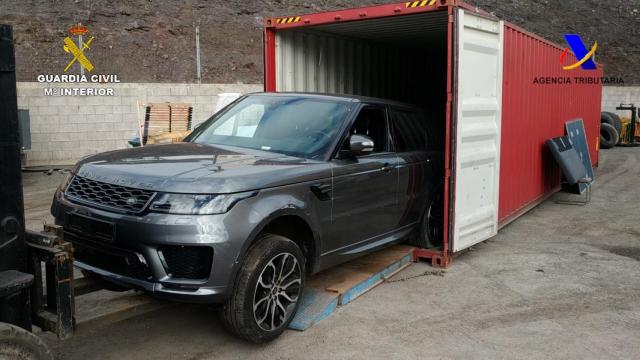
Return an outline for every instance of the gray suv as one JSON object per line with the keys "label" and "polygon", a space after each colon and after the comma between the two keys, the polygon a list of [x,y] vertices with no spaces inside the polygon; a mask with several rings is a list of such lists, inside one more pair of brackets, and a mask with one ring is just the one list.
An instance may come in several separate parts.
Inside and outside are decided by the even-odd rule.
{"label": "gray suv", "polygon": [[196,128],[182,143],[112,151],[82,159],[55,193],[51,211],[75,249],[75,264],[87,274],[121,287],[139,289],[163,298],[192,302],[222,304],[222,320],[235,334],[255,342],[269,341],[281,334],[296,313],[305,284],[305,276],[401,241],[413,241],[424,247],[440,245],[441,203],[438,196],[442,169],[441,152],[430,146],[431,128],[421,110],[409,105],[371,98],[292,93],[266,93],[245,95]]}

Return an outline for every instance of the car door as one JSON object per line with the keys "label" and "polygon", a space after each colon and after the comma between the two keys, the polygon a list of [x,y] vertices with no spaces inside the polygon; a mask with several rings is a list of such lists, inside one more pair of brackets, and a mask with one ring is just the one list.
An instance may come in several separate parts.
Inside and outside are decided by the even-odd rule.
{"label": "car door", "polygon": [[440,183],[438,175],[440,166],[438,153],[433,150],[435,146],[429,139],[428,121],[425,117],[423,112],[417,109],[398,107],[391,107],[390,112],[390,126],[393,143],[393,147],[397,154],[399,161],[398,167],[399,175],[399,209],[402,215],[399,225],[403,226],[413,224],[420,221],[420,217],[429,204],[433,190],[437,188]]}
{"label": "car door", "polygon": [[[361,108],[349,131],[349,135],[356,134],[366,135],[372,138],[375,144],[373,152],[364,156],[353,157],[340,157],[333,160],[332,220],[327,252],[335,252],[344,256],[354,255],[366,250],[367,245],[378,241],[396,228],[398,219],[398,160],[396,154],[390,150],[390,139],[386,106],[366,105]],[[345,144],[348,144],[348,136],[345,136]]]}

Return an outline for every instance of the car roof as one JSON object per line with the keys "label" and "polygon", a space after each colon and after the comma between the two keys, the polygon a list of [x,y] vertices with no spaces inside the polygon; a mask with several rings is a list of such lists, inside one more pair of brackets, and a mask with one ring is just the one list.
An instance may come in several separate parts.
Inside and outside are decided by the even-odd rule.
{"label": "car roof", "polygon": [[386,99],[362,96],[357,95],[337,94],[312,93],[300,92],[255,92],[246,94],[248,96],[284,96],[306,98],[317,98],[338,101],[356,102],[365,103],[383,104],[406,108],[410,108],[420,110],[418,106],[407,103],[405,103]]}

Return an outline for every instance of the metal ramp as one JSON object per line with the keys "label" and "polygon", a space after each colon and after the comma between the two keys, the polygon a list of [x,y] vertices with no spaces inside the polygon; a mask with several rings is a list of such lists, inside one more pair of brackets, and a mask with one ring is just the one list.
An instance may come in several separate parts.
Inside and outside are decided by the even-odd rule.
{"label": "metal ramp", "polygon": [[324,271],[311,278],[307,282],[301,303],[295,317],[289,325],[289,329],[303,331],[331,315],[338,307],[346,305],[395,274],[410,265],[412,261],[413,247],[404,245],[397,245],[376,252],[366,256]]}

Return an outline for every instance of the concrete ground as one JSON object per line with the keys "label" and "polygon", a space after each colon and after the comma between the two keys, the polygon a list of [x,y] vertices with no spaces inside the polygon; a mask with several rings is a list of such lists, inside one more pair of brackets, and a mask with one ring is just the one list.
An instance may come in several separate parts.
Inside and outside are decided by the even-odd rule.
{"label": "concrete ground", "polygon": [[[178,304],[133,318],[82,331],[69,340],[60,341],[45,333],[45,339],[60,359],[140,359],[157,358],[180,359],[273,358],[283,359],[310,358],[316,359],[423,358],[518,358],[526,359],[569,358],[640,358],[640,225],[640,192],[636,183],[640,176],[640,149],[617,148],[602,152],[592,203],[585,207],[562,205],[547,201],[502,230],[499,235],[456,258],[452,266],[440,276],[434,276],[433,269],[425,263],[417,263],[395,276],[393,281],[381,285],[305,332],[288,331],[279,339],[267,345],[258,346],[237,340],[223,330],[214,310],[207,307]],[[34,228],[47,219],[46,209],[59,175],[25,174],[28,225]]]}

